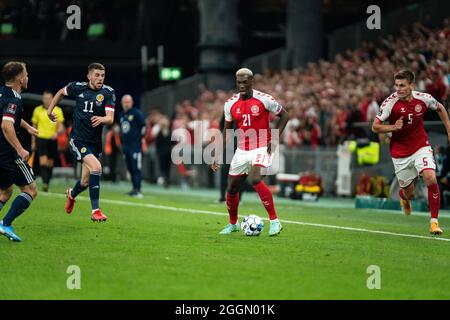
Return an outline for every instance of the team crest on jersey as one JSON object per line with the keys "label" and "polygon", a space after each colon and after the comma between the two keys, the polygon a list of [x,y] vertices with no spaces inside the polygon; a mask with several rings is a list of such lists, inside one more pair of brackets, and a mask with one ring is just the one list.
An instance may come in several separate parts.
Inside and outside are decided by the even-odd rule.
{"label": "team crest on jersey", "polygon": [[258,114],[259,112],[259,107],[257,105],[253,105],[251,108],[251,112],[254,114]]}
{"label": "team crest on jersey", "polygon": [[422,111],[422,106],[418,104],[418,105],[415,106],[415,112],[417,112],[417,113]]}
{"label": "team crest on jersey", "polygon": [[404,113],[405,112],[405,108],[403,107],[401,107],[401,112]]}
{"label": "team crest on jersey", "polygon": [[6,112],[11,113],[15,113],[17,109],[17,105],[10,103],[9,103],[7,108],[6,111]]}
{"label": "team crest on jersey", "polygon": [[102,94],[98,94],[96,97],[96,105],[99,106],[100,106],[103,100],[104,100],[104,96]]}
{"label": "team crest on jersey", "polygon": [[82,147],[84,148],[81,148],[81,153],[85,153],[87,151],[86,147]]}
{"label": "team crest on jersey", "polygon": [[134,118],[134,116],[133,115],[129,115],[128,117],[128,121],[132,121]]}

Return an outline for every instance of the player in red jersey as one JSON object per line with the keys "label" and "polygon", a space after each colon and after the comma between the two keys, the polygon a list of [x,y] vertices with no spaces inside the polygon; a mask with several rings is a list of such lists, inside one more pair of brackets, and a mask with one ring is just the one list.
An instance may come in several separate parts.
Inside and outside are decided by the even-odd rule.
{"label": "player in red jersey", "polygon": [[[396,92],[391,95],[382,103],[379,113],[373,122],[372,129],[374,133],[392,133],[390,145],[390,150],[396,174],[400,187],[400,201],[404,211],[408,216],[411,212],[410,200],[414,198],[414,181],[418,176],[422,176],[428,188],[428,203],[431,215],[430,228],[430,233],[440,235],[442,231],[438,223],[438,217],[440,205],[440,193],[435,173],[436,167],[432,149],[424,128],[423,119],[425,112],[429,109],[437,111],[439,116],[445,127],[450,142],[450,122],[446,109],[429,94],[414,91],[415,74],[408,70],[402,70],[394,75]],[[390,124],[383,124],[386,120]]]}
{"label": "player in red jersey", "polygon": [[[262,168],[267,168],[271,166],[276,146],[270,131],[269,120],[270,112],[281,118],[276,125],[280,136],[283,131],[289,118],[288,114],[272,96],[253,89],[253,72],[245,67],[236,71],[236,82],[238,93],[224,103],[225,124],[223,134],[224,150],[227,139],[227,130],[232,129],[233,121],[237,124],[238,132],[238,147],[230,164],[228,189],[226,196],[226,202],[231,222],[219,233],[228,234],[239,230],[238,216],[239,194],[240,187],[251,171],[251,181],[269,215],[270,221],[269,235],[273,236],[279,234],[282,228],[276,214],[272,194],[270,190],[263,181]],[[212,170],[216,171],[219,166],[216,159],[211,166]]]}

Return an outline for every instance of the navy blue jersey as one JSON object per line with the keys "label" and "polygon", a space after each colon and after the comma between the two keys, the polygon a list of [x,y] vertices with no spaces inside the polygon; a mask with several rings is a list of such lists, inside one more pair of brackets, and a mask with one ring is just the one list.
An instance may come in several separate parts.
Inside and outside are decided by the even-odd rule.
{"label": "navy blue jersey", "polygon": [[[0,108],[2,111],[2,118],[0,122],[1,123],[4,121],[9,121],[13,123],[17,135],[18,135],[22,118],[23,109],[21,97],[16,91],[9,87],[3,86],[0,89]],[[16,151],[10,144],[6,139],[4,135],[3,130],[0,130],[0,159],[4,159],[8,158],[15,159],[18,155]]]}
{"label": "navy blue jersey", "polygon": [[137,151],[141,150],[141,138],[145,131],[146,124],[145,119],[141,111],[135,108],[132,108],[126,112],[122,113],[120,117],[121,133],[121,137],[123,149],[131,151]]}
{"label": "navy blue jersey", "polygon": [[105,116],[107,110],[114,111],[115,107],[115,98],[114,89],[104,84],[100,90],[94,90],[90,88],[88,82],[70,82],[65,88],[65,94],[70,97],[74,97],[76,102],[73,117],[73,128],[71,138],[78,141],[94,144],[101,143],[103,125],[100,125],[94,128],[91,120],[93,116]]}

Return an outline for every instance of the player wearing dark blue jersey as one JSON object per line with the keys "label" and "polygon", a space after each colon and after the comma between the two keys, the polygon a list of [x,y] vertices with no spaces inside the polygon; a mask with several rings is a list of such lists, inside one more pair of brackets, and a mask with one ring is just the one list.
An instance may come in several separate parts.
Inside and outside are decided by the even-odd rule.
{"label": "player wearing dark blue jersey", "polygon": [[141,111],[133,107],[133,100],[131,95],[124,95],[121,100],[121,104],[123,109],[123,112],[120,117],[122,149],[127,167],[132,179],[133,189],[129,194],[134,197],[142,198],[141,187],[142,175],[141,171],[142,165],[142,149],[141,140],[146,128],[146,124],[145,119]]}
{"label": "player wearing dark blue jersey", "polygon": [[74,206],[76,196],[88,188],[91,202],[92,212],[91,220],[96,221],[106,221],[107,217],[102,212],[99,205],[100,183],[100,179],[102,168],[99,158],[102,151],[102,130],[104,125],[111,125],[114,120],[115,98],[114,90],[110,87],[104,84],[105,74],[105,70],[104,66],[98,63],[93,63],[88,66],[87,82],[72,82],[63,88],[59,90],[53,99],[47,111],[49,117],[55,122],[55,116],[52,112],[55,105],[61,100],[63,96],[67,96],[75,98],[76,104],[74,110],[72,132],[70,138],[70,143],[72,151],[75,156],[82,164],[82,170],[81,179],[77,182],[73,188],[69,188],[66,192],[67,195],[66,212],[70,214]]}
{"label": "player wearing dark blue jersey", "polygon": [[28,80],[28,75],[25,63],[13,61],[5,64],[2,70],[2,75],[5,81],[5,86],[0,87],[0,109],[2,112],[1,119],[0,142],[0,211],[11,197],[13,190],[12,184],[16,184],[20,188],[21,192],[13,201],[9,210],[0,222],[0,233],[13,241],[21,241],[20,237],[16,235],[12,226],[12,222],[26,210],[37,195],[35,180],[32,169],[28,166],[29,152],[24,149],[17,137],[20,127],[24,128],[31,134],[36,136],[38,131],[22,119],[23,109],[20,93],[27,88]]}

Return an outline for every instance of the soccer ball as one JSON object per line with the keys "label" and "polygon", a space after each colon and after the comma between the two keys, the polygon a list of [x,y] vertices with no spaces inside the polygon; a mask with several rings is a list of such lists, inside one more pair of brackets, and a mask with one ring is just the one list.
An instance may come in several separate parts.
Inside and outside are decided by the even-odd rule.
{"label": "soccer ball", "polygon": [[261,232],[262,232],[264,227],[264,223],[262,219],[259,217],[255,215],[245,216],[241,225],[241,229],[245,236],[259,236]]}

